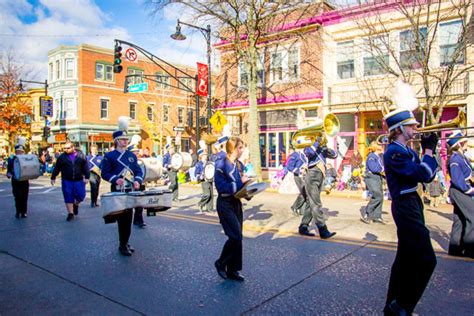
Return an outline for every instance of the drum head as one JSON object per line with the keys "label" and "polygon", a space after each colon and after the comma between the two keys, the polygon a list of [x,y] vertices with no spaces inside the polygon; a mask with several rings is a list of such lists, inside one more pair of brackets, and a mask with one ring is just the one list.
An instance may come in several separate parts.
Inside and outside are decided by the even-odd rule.
{"label": "drum head", "polygon": [[215,171],[215,167],[214,163],[210,162],[209,162],[205,165],[204,172],[204,176],[206,180],[212,180],[214,177]]}
{"label": "drum head", "polygon": [[184,161],[183,157],[179,153],[175,153],[171,158],[171,164],[172,168],[176,170],[180,169],[183,165]]}

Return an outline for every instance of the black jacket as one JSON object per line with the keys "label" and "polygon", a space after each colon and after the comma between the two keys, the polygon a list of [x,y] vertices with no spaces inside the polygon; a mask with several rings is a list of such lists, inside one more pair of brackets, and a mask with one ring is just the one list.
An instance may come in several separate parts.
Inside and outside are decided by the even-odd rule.
{"label": "black jacket", "polygon": [[62,179],[72,181],[77,181],[85,179],[89,179],[90,173],[85,155],[79,150],[77,150],[77,155],[73,163],[66,153],[62,153],[58,158],[55,165],[54,169],[52,173],[51,180],[55,180],[59,173],[61,172],[62,176]]}

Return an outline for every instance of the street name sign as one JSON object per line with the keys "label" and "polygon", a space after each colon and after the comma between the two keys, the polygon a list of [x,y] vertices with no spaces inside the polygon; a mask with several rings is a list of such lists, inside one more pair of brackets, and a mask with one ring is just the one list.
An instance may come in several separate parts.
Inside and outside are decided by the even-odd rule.
{"label": "street name sign", "polygon": [[174,126],[173,129],[173,131],[178,132],[184,132],[185,128],[181,126]]}
{"label": "street name sign", "polygon": [[129,86],[128,91],[130,93],[137,93],[141,92],[148,91],[148,83],[145,82],[145,83],[134,84]]}
{"label": "street name sign", "polygon": [[40,97],[40,108],[41,116],[53,116],[53,98],[49,96],[42,96],[44,97]]}

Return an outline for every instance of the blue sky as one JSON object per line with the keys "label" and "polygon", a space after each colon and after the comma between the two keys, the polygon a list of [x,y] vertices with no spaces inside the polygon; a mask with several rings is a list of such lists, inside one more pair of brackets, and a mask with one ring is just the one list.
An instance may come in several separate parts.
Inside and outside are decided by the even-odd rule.
{"label": "blue sky", "polygon": [[167,61],[183,64],[194,65],[196,61],[206,62],[206,44],[203,36],[199,33],[183,27],[183,32],[188,36],[187,40],[178,42],[171,39],[170,34],[174,32],[177,18],[185,19],[185,15],[173,8],[166,9],[157,16],[151,18],[142,0],[117,0],[113,1],[75,0],[0,0],[0,50],[13,49],[18,60],[35,70],[36,74],[32,80],[45,80],[47,71],[47,55],[48,51],[60,45],[73,45],[85,43],[112,48],[114,44],[113,39],[118,38],[137,44],[161,58]]}

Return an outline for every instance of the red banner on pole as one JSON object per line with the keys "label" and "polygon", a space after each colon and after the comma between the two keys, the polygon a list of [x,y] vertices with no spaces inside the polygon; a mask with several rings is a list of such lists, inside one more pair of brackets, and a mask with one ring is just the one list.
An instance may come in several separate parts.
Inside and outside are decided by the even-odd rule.
{"label": "red banner on pole", "polygon": [[208,75],[209,77],[208,69],[208,65],[200,63],[197,63],[198,76],[196,90],[196,94],[200,96],[207,96],[208,94]]}

